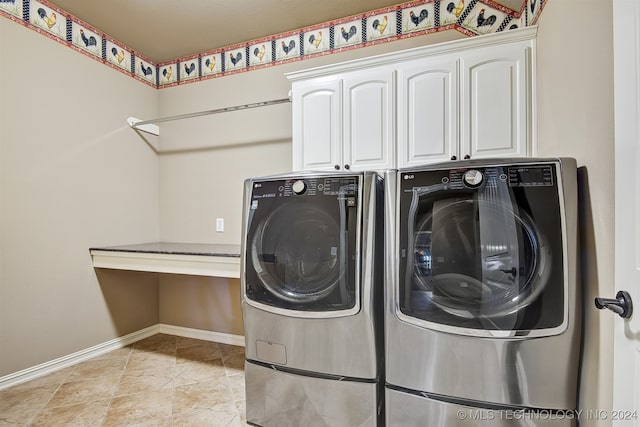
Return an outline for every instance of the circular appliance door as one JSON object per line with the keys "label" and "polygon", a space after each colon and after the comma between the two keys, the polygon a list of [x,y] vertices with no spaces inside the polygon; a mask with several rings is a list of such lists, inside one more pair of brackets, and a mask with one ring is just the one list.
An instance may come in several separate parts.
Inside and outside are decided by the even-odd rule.
{"label": "circular appliance door", "polygon": [[331,293],[343,279],[345,267],[341,247],[342,226],[329,214],[318,208],[295,203],[282,206],[275,210],[258,225],[251,243],[251,259],[259,280],[266,289],[277,298],[296,303],[305,303],[323,298]]}
{"label": "circular appliance door", "polygon": [[415,295],[414,305],[422,303],[437,308],[450,315],[466,319],[489,318],[510,315],[532,303],[539,295],[546,284],[550,261],[543,239],[537,232],[526,214],[514,212],[503,204],[471,198],[438,199],[429,204],[429,209],[417,216],[413,233],[413,262],[407,266],[413,273],[406,276],[411,280]]}

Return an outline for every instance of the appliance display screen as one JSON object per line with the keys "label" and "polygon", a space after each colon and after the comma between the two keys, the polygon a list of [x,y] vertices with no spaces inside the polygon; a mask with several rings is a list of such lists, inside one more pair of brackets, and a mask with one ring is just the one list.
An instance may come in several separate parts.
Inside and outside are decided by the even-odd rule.
{"label": "appliance display screen", "polygon": [[551,166],[525,166],[523,167],[512,167],[508,169],[509,185],[513,187],[540,186],[553,186],[553,175]]}

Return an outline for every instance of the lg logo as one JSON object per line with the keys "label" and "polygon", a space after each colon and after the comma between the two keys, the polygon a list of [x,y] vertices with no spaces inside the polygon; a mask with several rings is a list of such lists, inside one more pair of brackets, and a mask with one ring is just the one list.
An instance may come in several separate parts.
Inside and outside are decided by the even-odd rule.
{"label": "lg logo", "polygon": [[416,177],[412,174],[406,174],[405,176],[404,174],[404,179],[407,180],[415,179],[413,178]]}

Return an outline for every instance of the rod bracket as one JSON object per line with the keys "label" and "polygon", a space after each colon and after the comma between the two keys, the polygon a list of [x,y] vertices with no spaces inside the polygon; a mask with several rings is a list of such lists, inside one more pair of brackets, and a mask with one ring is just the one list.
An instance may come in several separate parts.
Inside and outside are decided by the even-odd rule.
{"label": "rod bracket", "polygon": [[142,131],[157,136],[159,136],[160,131],[159,126],[150,123],[138,125],[138,123],[143,122],[143,121],[134,117],[130,117],[126,120],[129,126],[136,130]]}

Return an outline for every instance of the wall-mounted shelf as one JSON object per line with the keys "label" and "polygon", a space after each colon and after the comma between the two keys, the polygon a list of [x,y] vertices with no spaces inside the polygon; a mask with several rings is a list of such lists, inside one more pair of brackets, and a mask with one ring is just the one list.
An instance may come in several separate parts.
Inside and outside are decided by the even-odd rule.
{"label": "wall-mounted shelf", "polygon": [[263,107],[285,103],[291,103],[290,95],[289,98],[278,99],[253,103],[203,111],[178,115],[146,120],[141,120],[134,117],[129,117],[127,120],[128,125],[134,129],[146,132],[154,135],[159,136],[160,130],[156,123],[171,121],[204,116],[208,115],[224,113]]}
{"label": "wall-mounted shelf", "polygon": [[89,248],[94,268],[102,268],[191,275],[236,278],[240,277],[240,245],[202,244],[159,242],[151,243]]}

